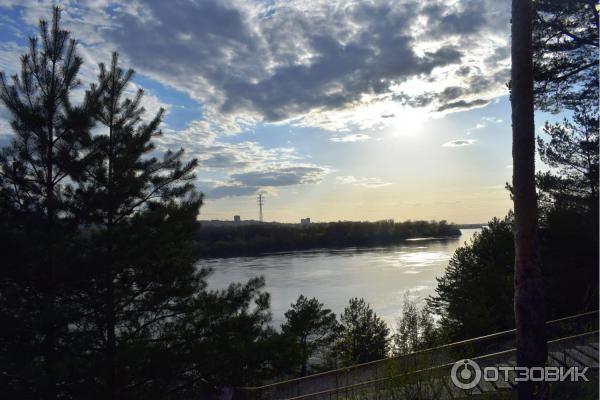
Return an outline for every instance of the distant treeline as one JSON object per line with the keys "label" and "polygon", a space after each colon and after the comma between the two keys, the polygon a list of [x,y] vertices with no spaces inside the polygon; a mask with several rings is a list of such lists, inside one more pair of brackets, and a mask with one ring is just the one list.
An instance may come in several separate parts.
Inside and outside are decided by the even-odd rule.
{"label": "distant treeline", "polygon": [[373,222],[347,222],[313,223],[305,225],[296,224],[262,223],[251,224],[247,223],[237,224],[231,223],[225,224],[201,223],[197,233],[198,249],[201,257],[252,255],[266,252],[300,250],[315,248],[334,248],[356,246],[380,246],[396,244],[410,238],[433,237],[445,237],[460,236],[460,231],[455,224],[450,224],[445,221],[414,221],[396,222],[390,220]]}

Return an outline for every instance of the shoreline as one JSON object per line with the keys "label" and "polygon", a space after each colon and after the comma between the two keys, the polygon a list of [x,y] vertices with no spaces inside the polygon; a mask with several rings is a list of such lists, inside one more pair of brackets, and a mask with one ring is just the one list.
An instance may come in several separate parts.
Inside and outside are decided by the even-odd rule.
{"label": "shoreline", "polygon": [[[392,243],[368,245],[328,246],[323,246],[300,248],[294,248],[269,251],[243,252],[227,255],[217,253],[199,257],[197,261],[206,260],[212,260],[251,257],[257,257],[305,253],[334,252],[354,250],[360,252],[365,251],[373,251],[379,249],[383,250],[392,247],[402,245],[416,245],[425,242],[432,242],[458,240],[464,235],[462,233],[458,235],[454,235],[431,237],[422,237],[406,238]],[[479,229],[477,228],[464,228],[467,229]]]}

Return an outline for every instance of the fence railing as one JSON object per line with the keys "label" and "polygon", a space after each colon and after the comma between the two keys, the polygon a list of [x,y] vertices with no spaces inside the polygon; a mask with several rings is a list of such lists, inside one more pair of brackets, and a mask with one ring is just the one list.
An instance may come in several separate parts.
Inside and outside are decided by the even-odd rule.
{"label": "fence railing", "polygon": [[[453,390],[460,393],[461,389],[450,386],[448,381],[449,373],[455,362],[450,362],[409,372],[396,374],[318,392],[287,398],[285,400],[315,400],[364,399],[400,398],[423,399],[421,398],[435,399],[440,398],[431,392]],[[599,330],[570,336],[548,342],[549,351],[562,357],[566,357],[566,350],[571,349],[578,344],[587,344],[591,339],[597,342]],[[509,364],[515,359],[516,348],[470,358],[475,361],[482,367],[494,365]],[[571,361],[562,362],[568,365]]]}
{"label": "fence railing", "polygon": [[[415,378],[425,372],[432,373],[447,372],[447,366],[460,359],[467,358],[476,359],[483,355],[509,353],[515,350],[515,329],[504,331],[439,346],[407,354],[356,365],[256,387],[237,387],[233,395],[240,400],[272,400],[281,399],[326,398],[340,392],[340,390],[355,390],[379,384],[392,383],[391,377],[407,379]],[[583,333],[595,332],[598,328],[598,311],[592,311],[553,320],[547,322],[547,338],[550,344],[558,339]]]}

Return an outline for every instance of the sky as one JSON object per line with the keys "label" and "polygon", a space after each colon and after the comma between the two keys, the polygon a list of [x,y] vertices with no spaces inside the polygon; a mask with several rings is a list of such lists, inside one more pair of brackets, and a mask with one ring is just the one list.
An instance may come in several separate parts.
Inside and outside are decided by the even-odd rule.
{"label": "sky", "polygon": [[[148,120],[162,107],[167,110],[157,148],[161,151],[184,148],[187,156],[199,159],[196,185],[206,195],[200,219],[258,219],[257,192],[265,193],[265,221],[297,222],[308,216],[313,221],[361,220],[446,220],[458,223],[479,223],[506,215],[512,204],[505,186],[512,176],[510,106],[506,85],[510,75],[510,2],[493,0],[363,0],[359,1],[315,0],[192,0],[62,1],[0,0],[0,69],[8,75],[18,72],[19,56],[27,50],[28,37],[36,34],[39,18],[50,19],[52,4],[61,5],[63,28],[71,32],[84,63],[80,73],[81,89],[73,95],[76,100],[96,77],[99,62],[109,63],[112,51],[118,51],[122,67],[136,69],[131,92],[140,87],[145,90],[144,104]],[[9,113],[0,106],[0,144],[8,142],[11,134]],[[563,116],[536,113],[536,133],[546,120],[555,121]]]}

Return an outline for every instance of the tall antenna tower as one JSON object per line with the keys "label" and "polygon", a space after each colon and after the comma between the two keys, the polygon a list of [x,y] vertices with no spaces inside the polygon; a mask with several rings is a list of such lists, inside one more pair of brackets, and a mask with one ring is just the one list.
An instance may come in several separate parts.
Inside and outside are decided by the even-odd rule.
{"label": "tall antenna tower", "polygon": [[264,195],[263,193],[259,193],[257,196],[257,201],[259,205],[259,220],[262,224],[263,220],[263,213]]}

